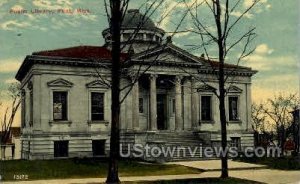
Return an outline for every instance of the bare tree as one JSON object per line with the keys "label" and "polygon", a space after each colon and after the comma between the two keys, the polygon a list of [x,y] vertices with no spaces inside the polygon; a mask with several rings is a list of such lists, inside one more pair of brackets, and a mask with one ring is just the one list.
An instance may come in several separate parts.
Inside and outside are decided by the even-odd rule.
{"label": "bare tree", "polygon": [[[128,54],[127,62],[123,63],[119,62],[121,61],[122,50],[127,46],[131,46],[132,42],[137,35],[143,24],[147,21],[146,17],[152,15],[163,1],[164,0],[153,1],[149,4],[151,5],[147,7],[146,11],[134,31],[126,42],[121,44],[122,22],[127,10],[130,0],[110,0],[109,3],[105,3],[112,43],[111,44],[111,51],[112,59],[111,74],[113,80],[109,81],[103,78],[100,72],[96,72],[100,80],[109,87],[111,88],[111,94],[112,98],[111,107],[111,123],[110,146],[110,153],[108,173],[107,179],[106,183],[118,183],[120,182],[118,174],[118,166],[120,138],[120,107],[121,103],[125,100],[127,96],[132,89],[135,83],[137,83],[140,76],[149,70],[151,66],[155,64],[158,57],[158,54],[156,57],[147,67],[142,69],[142,63],[138,68],[138,70],[134,73],[126,73],[126,64],[130,59],[131,54],[129,49]],[[121,88],[120,81],[122,77],[128,77],[130,76],[132,80],[130,84]],[[176,30],[178,29],[188,12],[186,11],[182,18],[179,22]],[[127,88],[125,95],[121,98],[119,93]],[[163,48],[167,45],[167,41],[163,46]],[[170,37],[174,36],[174,32]],[[156,2],[161,2],[157,5]],[[164,16],[161,20],[163,20]],[[147,49],[151,49],[150,47]]]}
{"label": "bare tree", "polygon": [[251,107],[251,117],[253,122],[252,127],[254,131],[260,133],[258,132],[263,132],[265,131],[265,127],[267,115],[266,116],[264,105],[262,103],[258,104],[253,103]]}
{"label": "bare tree", "polygon": [[120,44],[121,26],[122,20],[121,0],[110,0],[110,5],[111,17],[109,22],[110,24],[110,28],[112,39],[112,51],[111,49],[112,57],[112,68],[111,73],[112,77],[111,94],[112,98],[111,105],[111,120],[112,120],[111,124],[110,147],[109,167],[108,170],[107,183],[118,183],[120,182],[118,174],[118,164],[119,150],[120,124],[120,105],[119,100],[120,102],[120,78],[121,72],[120,61],[121,51]]}
{"label": "bare tree", "polygon": [[[234,72],[238,67],[234,67],[230,69],[225,68],[227,56],[235,48],[241,48],[241,53],[237,58],[236,64],[239,65],[240,61],[251,54],[255,50],[250,48],[250,43],[256,36],[255,31],[255,27],[250,28],[238,37],[237,38],[233,32],[234,29],[239,29],[241,25],[240,24],[245,16],[260,0],[253,0],[250,6],[243,10],[241,9],[238,16],[231,15],[244,3],[240,0],[231,1],[227,0],[222,1],[218,0],[204,0],[199,4],[204,4],[212,16],[214,24],[207,25],[206,16],[198,16],[197,9],[190,5],[184,0],[186,6],[189,10],[194,25],[196,29],[191,31],[199,35],[202,42],[200,46],[204,51],[204,55],[211,65],[212,69],[216,72],[219,86],[218,91],[215,93],[219,100],[219,109],[221,128],[221,140],[222,149],[226,151],[227,145],[227,139],[225,101],[226,92],[225,85],[227,79],[231,77]],[[226,154],[221,157],[222,171],[221,178],[228,178],[228,161],[227,163],[228,156]],[[218,49],[217,56],[218,63],[216,66],[209,53],[208,46],[216,44],[215,45]]]}
{"label": "bare tree", "polygon": [[[10,107],[6,107],[5,113],[4,114],[2,118],[3,118],[1,124],[1,131],[2,133],[0,143],[4,145],[7,144],[10,138],[11,128],[15,118],[15,116],[18,110],[21,103],[21,97],[20,86],[18,83],[14,83],[10,85],[8,89],[8,94],[12,102]],[[3,150],[2,150],[5,154],[5,147],[1,147]]]}
{"label": "bare tree", "polygon": [[293,119],[291,112],[295,110],[298,107],[299,103],[299,99],[297,95],[298,94],[291,94],[284,96],[283,94],[279,94],[274,96],[274,99],[269,98],[267,101],[267,105],[264,110],[271,122],[274,126],[274,128],[277,134],[278,146],[280,146],[282,150],[282,154],[284,150],[284,145],[286,137],[286,132],[287,128],[291,126],[292,122],[292,117]]}
{"label": "bare tree", "polygon": [[267,105],[263,103],[255,104],[257,103],[253,103],[251,107],[251,114],[252,124],[252,128],[254,132],[254,140],[255,146],[260,146],[267,147],[270,142],[272,140],[270,135],[271,134],[266,131],[266,124],[268,123],[267,119],[267,115],[265,112],[265,105]]}

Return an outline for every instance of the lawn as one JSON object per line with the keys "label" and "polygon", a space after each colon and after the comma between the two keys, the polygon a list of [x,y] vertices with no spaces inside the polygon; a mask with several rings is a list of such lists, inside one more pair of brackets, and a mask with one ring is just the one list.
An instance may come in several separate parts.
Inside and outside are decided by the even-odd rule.
{"label": "lawn", "polygon": [[[28,176],[29,180],[43,179],[76,178],[103,177],[106,177],[107,173],[107,169],[108,165],[106,160],[100,159],[66,159],[64,160],[36,160],[32,161],[26,160],[20,160],[0,161],[0,172],[3,180],[13,180],[16,175],[21,176],[23,175]],[[143,163],[135,161],[119,161],[119,170],[120,176],[140,176],[163,175],[188,174],[197,174],[202,172],[200,170],[182,166],[176,165],[170,165]]]}
{"label": "lawn", "polygon": [[225,179],[217,178],[202,178],[198,179],[191,179],[177,180],[155,181],[156,182],[150,181],[131,182],[122,182],[122,184],[196,184],[201,183],[212,184],[260,184],[260,182],[258,182],[246,180],[235,178],[229,178]]}
{"label": "lawn", "polygon": [[281,157],[277,158],[269,157],[264,157],[260,158],[254,157],[250,158],[242,157],[244,158],[240,158],[236,161],[241,161],[251,163],[267,165],[269,168],[285,170],[300,170],[300,158],[290,157]]}

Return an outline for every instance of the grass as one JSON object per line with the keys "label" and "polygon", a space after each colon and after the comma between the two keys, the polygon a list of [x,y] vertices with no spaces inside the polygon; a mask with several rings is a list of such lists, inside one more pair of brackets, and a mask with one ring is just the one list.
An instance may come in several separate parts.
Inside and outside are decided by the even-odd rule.
{"label": "grass", "polygon": [[[15,175],[27,175],[29,180],[46,179],[74,178],[104,177],[106,177],[108,164],[106,160],[100,159],[66,159],[64,160],[36,160],[32,161],[26,160],[20,160],[0,161],[0,172],[3,180],[13,180]],[[135,161],[119,161],[119,170],[120,176],[143,176],[164,175],[187,174],[197,174],[202,172],[200,170],[182,166],[176,165],[169,165],[157,164],[143,163]]]}
{"label": "grass", "polygon": [[300,158],[290,157],[281,157],[277,158],[269,157],[264,157],[260,158],[254,157],[250,158],[242,157],[244,158],[240,158],[236,161],[241,161],[251,163],[267,165],[268,167],[273,169],[288,170],[300,170]]}
{"label": "grass", "polygon": [[217,178],[202,178],[198,179],[192,179],[174,180],[156,181],[148,181],[130,182],[122,182],[122,184],[194,184],[203,183],[212,184],[210,183],[217,184],[255,184],[259,184],[260,182],[253,181],[241,179],[235,178],[229,178],[225,179]]}

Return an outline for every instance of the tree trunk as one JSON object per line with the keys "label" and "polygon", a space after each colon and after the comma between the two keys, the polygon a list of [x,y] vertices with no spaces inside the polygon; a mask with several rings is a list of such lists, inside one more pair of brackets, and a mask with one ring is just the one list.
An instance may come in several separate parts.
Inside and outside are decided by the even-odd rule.
{"label": "tree trunk", "polygon": [[225,154],[223,155],[222,153],[221,158],[221,162],[222,170],[221,177],[223,178],[227,178],[228,176],[228,161],[226,149],[227,149],[227,133],[226,126],[227,122],[226,122],[225,101],[225,87],[224,66],[224,59],[225,61],[224,54],[224,46],[223,42],[225,41],[222,31],[221,14],[222,16],[220,1],[216,0],[215,4],[216,8],[216,13],[215,18],[218,34],[218,40],[219,60],[219,103],[220,118],[221,128],[221,137],[222,141],[221,142],[222,148]]}
{"label": "tree trunk", "polygon": [[219,82],[220,100],[219,108],[220,112],[221,131],[222,147],[223,151],[225,151],[225,153],[221,158],[222,168],[222,172],[221,177],[223,178],[227,178],[228,176],[228,161],[226,149],[227,147],[227,131],[226,126],[227,122],[226,122],[225,103],[225,96],[224,77],[224,73],[223,66],[220,65],[224,65],[224,61],[220,61]]}
{"label": "tree trunk", "polygon": [[112,36],[112,49],[111,53],[112,57],[112,69],[111,73],[112,77],[111,98],[112,99],[111,110],[111,124],[110,147],[110,153],[108,173],[106,183],[120,183],[118,172],[119,147],[120,137],[120,117],[119,119],[120,113],[120,74],[121,76],[120,68],[121,70],[120,63],[120,36],[121,20],[122,14],[120,8],[120,0],[110,0],[111,12],[110,29]]}

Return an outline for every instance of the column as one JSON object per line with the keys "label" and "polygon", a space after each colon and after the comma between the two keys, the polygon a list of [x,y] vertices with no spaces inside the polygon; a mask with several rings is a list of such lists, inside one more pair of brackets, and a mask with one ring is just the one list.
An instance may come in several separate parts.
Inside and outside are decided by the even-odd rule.
{"label": "column", "polygon": [[156,80],[157,76],[155,75],[150,75],[150,126],[150,130],[157,130],[157,99],[156,84]]}
{"label": "column", "polygon": [[192,76],[191,83],[191,107],[192,113],[191,111],[192,117],[191,116],[192,124],[192,128],[197,128],[198,125],[197,120],[197,102],[198,104],[197,95],[198,94],[197,91],[195,84],[195,80]]}
{"label": "column", "polygon": [[133,85],[132,92],[132,116],[133,128],[134,130],[138,130],[139,128],[139,85],[137,80]]}
{"label": "column", "polygon": [[192,104],[191,99],[192,101],[191,94],[192,96],[191,84],[191,80],[189,79],[184,79],[183,84],[183,89],[182,93],[183,97],[182,99],[183,99],[182,105],[183,111],[183,129],[186,130],[191,130],[192,126],[191,113]]}
{"label": "column", "polygon": [[246,107],[247,111],[246,109],[247,117],[246,115],[247,119],[246,130],[249,131],[250,131],[252,127],[251,126],[251,120],[252,122],[251,113],[251,104],[252,100],[251,97],[252,99],[251,94],[251,83],[245,84],[246,86]]}
{"label": "column", "polygon": [[26,104],[26,93],[25,89],[22,89],[21,92],[21,128],[24,128],[26,125],[26,116],[25,112],[26,112],[25,110],[26,106],[25,102]]}
{"label": "column", "polygon": [[[120,125],[121,129],[133,130],[132,119],[132,110],[131,112],[132,106],[132,91],[130,91],[129,95],[125,98],[124,102],[119,105],[121,105],[120,110]],[[125,86],[129,85],[131,82],[131,80],[128,80],[124,78],[120,80],[120,88],[122,88]],[[131,88],[127,88],[127,89],[120,92],[120,98],[124,98],[124,97],[130,89]]]}
{"label": "column", "polygon": [[178,75],[175,79],[175,124],[176,130],[181,130],[183,129],[182,112],[182,94],[181,81],[181,77],[178,77]]}

